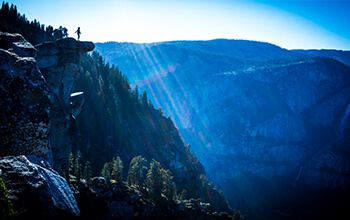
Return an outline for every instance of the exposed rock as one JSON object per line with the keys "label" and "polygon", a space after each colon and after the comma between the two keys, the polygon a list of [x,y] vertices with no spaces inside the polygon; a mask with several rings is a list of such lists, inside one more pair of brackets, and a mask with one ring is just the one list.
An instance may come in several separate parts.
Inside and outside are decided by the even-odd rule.
{"label": "exposed rock", "polygon": [[74,119],[81,111],[84,101],[83,95],[72,97],[72,102],[70,101],[74,86],[74,81],[78,75],[80,62],[80,54],[90,51],[94,49],[94,44],[91,42],[85,42],[77,41],[73,38],[65,38],[52,42],[44,43],[36,46],[38,52],[37,63],[46,80],[49,88],[51,104],[50,121],[51,125],[50,130],[50,145],[52,149],[54,167],[60,174],[64,170],[67,162],[68,156],[72,149],[72,141],[77,135],[76,123],[75,123]]}
{"label": "exposed rock", "polygon": [[80,114],[83,108],[83,106],[85,102],[85,97],[83,92],[77,92],[79,93],[75,93],[71,94],[70,98],[71,104],[71,112],[72,116],[76,117],[77,116]]}
{"label": "exposed rock", "polygon": [[10,198],[14,206],[14,217],[16,218],[23,219],[27,217],[34,216],[38,219],[58,219],[63,216],[79,216],[80,212],[77,206],[73,193],[72,193],[68,184],[65,180],[49,167],[49,165],[43,158],[39,158],[35,156],[27,156],[31,160],[37,162],[38,164],[31,163],[25,156],[8,156],[6,157],[0,158],[0,168],[2,171],[2,178],[8,190],[9,190]]}
{"label": "exposed rock", "polygon": [[0,33],[0,104],[0,156],[27,154],[33,154],[48,157],[49,149],[48,139],[49,125],[49,105],[50,107],[49,95],[45,80],[38,68],[34,56],[36,49],[19,34]]}

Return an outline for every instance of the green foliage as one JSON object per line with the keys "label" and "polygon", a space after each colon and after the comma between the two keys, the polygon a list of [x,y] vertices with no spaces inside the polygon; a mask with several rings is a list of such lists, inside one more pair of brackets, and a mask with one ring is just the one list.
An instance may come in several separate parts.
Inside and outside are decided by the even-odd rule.
{"label": "green foliage", "polygon": [[68,29],[64,27],[60,26],[59,28],[54,30],[53,33],[53,40],[57,40],[63,38],[68,37]]}
{"label": "green foliage", "polygon": [[81,162],[81,158],[82,156],[80,152],[79,152],[74,155],[75,154],[71,153],[69,154],[67,166],[63,173],[63,175],[69,184],[71,180],[70,175],[74,176],[78,184],[80,182],[83,175],[83,170],[84,172]]}
{"label": "green foliage", "polygon": [[66,179],[69,184],[70,182],[70,175],[73,171],[73,166],[74,160],[73,153],[70,153],[68,159],[67,167],[66,168],[63,173],[64,178]]}
{"label": "green foliage", "polygon": [[186,189],[183,189],[179,197],[179,200],[182,201],[186,200],[187,198],[187,193]]}
{"label": "green foliage", "polygon": [[75,156],[73,162],[72,174],[76,177],[78,183],[80,182],[82,173],[81,155],[79,152],[78,152]]}
{"label": "green foliage", "polygon": [[147,171],[146,162],[147,160],[141,156],[136,156],[131,160],[130,164],[127,178],[127,182],[130,186],[134,185],[138,187],[139,188],[143,188],[145,185],[145,175]]}
{"label": "green foliage", "polygon": [[122,161],[119,156],[115,158],[114,158],[112,162],[112,167],[111,178],[117,181],[118,184],[121,184],[123,179],[123,174],[124,166]]}
{"label": "green foliage", "polygon": [[103,167],[101,171],[100,175],[105,178],[110,180],[111,178],[112,169],[112,165],[111,162],[106,162]]}
{"label": "green foliage", "polygon": [[50,41],[62,38],[68,36],[68,29],[61,26],[57,29],[55,29],[51,26],[46,27],[35,19],[32,21],[28,21],[25,15],[18,14],[17,7],[14,5],[12,3],[10,7],[8,3],[3,2],[0,11],[0,31],[12,33],[19,33],[32,44],[35,45],[46,41]]}
{"label": "green foliage", "polygon": [[167,199],[172,200],[176,200],[177,198],[177,194],[176,185],[172,180],[173,178],[169,170],[165,170],[159,162],[153,159],[150,165],[150,167],[147,173],[147,178],[146,187],[150,195],[152,200],[157,203],[162,201],[162,193]]}
{"label": "green foliage", "polygon": [[13,211],[12,206],[13,206],[10,200],[9,199],[9,195],[7,190],[5,186],[5,184],[2,179],[1,177],[0,179],[0,217],[4,218],[5,219],[10,217]]}
{"label": "green foliage", "polygon": [[122,161],[119,156],[115,158],[110,162],[106,162],[103,167],[100,174],[101,174],[101,176],[109,180],[114,180],[118,183],[116,184],[121,184],[123,179],[123,172],[124,166]]}
{"label": "green foliage", "polygon": [[162,168],[161,167],[162,185],[162,192],[165,196],[167,198],[172,200],[176,200],[177,194],[176,184],[173,181],[173,176],[172,176],[170,171]]}
{"label": "green foliage", "polygon": [[86,161],[85,165],[84,166],[83,171],[82,178],[85,179],[88,185],[91,183],[92,174],[92,170],[90,161]]}
{"label": "green foliage", "polygon": [[147,173],[147,181],[146,186],[151,198],[154,202],[156,202],[160,201],[162,190],[162,175],[161,171],[162,169],[160,163],[154,160],[151,161],[150,167]]}

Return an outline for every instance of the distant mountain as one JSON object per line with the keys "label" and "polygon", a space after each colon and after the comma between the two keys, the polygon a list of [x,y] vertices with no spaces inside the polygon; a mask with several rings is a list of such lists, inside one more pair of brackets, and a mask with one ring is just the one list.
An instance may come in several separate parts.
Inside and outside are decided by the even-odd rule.
{"label": "distant mountain", "polygon": [[334,50],[294,50],[292,51],[307,55],[311,57],[323,57],[332,58],[337,60],[349,66],[350,66],[350,51]]}
{"label": "distant mountain", "polygon": [[[165,115],[171,116],[186,142],[190,144],[207,171],[209,177],[224,190],[232,206],[241,210],[252,219],[279,219],[283,216],[310,218],[323,217],[332,212],[345,212],[342,208],[343,200],[349,195],[350,183],[349,173],[350,156],[347,146],[349,146],[350,70],[348,63],[348,51],[315,51],[287,50],[268,43],[250,41],[221,39],[209,41],[180,41],[143,44],[110,42],[96,45],[96,49],[106,58],[106,62],[117,65],[129,77],[131,84],[145,90],[154,105],[163,109]],[[311,203],[320,196],[328,200]],[[293,204],[287,199],[292,198]]]}

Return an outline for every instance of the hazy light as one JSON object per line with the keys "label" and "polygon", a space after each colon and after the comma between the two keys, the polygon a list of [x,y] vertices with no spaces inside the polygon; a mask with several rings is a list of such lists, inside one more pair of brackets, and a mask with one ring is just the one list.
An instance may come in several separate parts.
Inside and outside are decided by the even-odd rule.
{"label": "hazy light", "polygon": [[96,42],[116,41],[123,42],[153,42],[177,40],[207,40],[219,38],[256,40],[273,43],[285,48],[323,48],[350,49],[350,40],[338,35],[318,25],[295,14],[270,6],[275,1],[241,0],[230,1],[220,0],[187,0],[166,1],[154,0],[106,0],[102,1],[90,0],[58,0],[54,1],[36,0],[27,1],[23,0],[8,1],[17,5],[19,12],[24,13],[31,21],[35,18],[45,24],[51,24],[56,28],[61,25],[67,27],[70,35],[75,37],[74,33],[78,26],[82,28],[81,40],[88,40]]}

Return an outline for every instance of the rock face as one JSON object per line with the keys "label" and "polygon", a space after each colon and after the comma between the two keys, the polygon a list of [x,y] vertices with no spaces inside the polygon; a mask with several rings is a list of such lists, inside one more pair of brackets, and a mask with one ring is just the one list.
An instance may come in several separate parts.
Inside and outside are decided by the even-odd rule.
{"label": "rock face", "polygon": [[[350,187],[349,168],[350,156],[348,148],[350,132],[349,127],[350,80],[349,55],[348,51],[289,51],[266,43],[230,40],[212,40],[214,41],[174,42],[164,42],[156,44],[132,44],[108,43],[104,45],[97,45],[97,50],[106,57],[107,62],[116,64],[126,72],[130,72],[130,81],[138,84],[140,89],[145,89],[148,94],[157,94],[151,100],[173,118],[185,140],[189,143],[206,169],[209,177],[225,191],[231,205],[244,213],[253,209],[258,220],[263,216],[269,218],[274,209],[282,209],[291,215],[301,213],[291,213],[297,209],[286,202],[296,189],[329,190],[341,189],[349,191]],[[262,198],[263,202],[259,205],[256,198]],[[296,203],[302,202],[306,198],[300,197]],[[266,203],[268,207],[262,208],[262,203]],[[264,210],[258,214],[258,209]]]}
{"label": "rock face", "polygon": [[[73,194],[66,180],[50,167],[49,162],[53,154],[59,171],[62,171],[63,161],[71,151],[71,144],[68,139],[76,132],[72,126],[74,122],[74,117],[79,114],[84,103],[84,98],[80,92],[71,96],[74,78],[79,70],[79,54],[93,49],[94,45],[88,42],[77,42],[71,38],[59,40],[54,43],[47,43],[39,45],[38,62],[36,60],[37,50],[20,35],[0,32],[0,104],[1,109],[0,120],[0,164],[1,176],[9,192],[14,211],[13,217],[20,219],[29,218],[34,216],[39,219],[57,219],[68,217],[79,216],[80,212]],[[43,67],[41,72],[45,73],[46,81],[37,66]],[[68,146],[58,145],[64,143]]]}
{"label": "rock face", "polygon": [[48,137],[49,117],[49,108],[50,106],[49,95],[45,80],[37,67],[34,56],[37,50],[19,34],[10,34],[0,32],[0,119],[0,156],[9,155],[32,154],[48,157],[49,147]]}
{"label": "rock face", "polygon": [[58,173],[51,169],[47,161],[42,158],[33,155],[31,156],[9,156],[0,158],[0,169],[3,171],[1,177],[4,181],[9,192],[9,196],[14,206],[14,212],[13,217],[16,218],[23,219],[27,217],[34,216],[38,219],[54,219],[65,216],[79,216],[80,212],[73,194],[68,184],[64,178],[58,175]]}
{"label": "rock face", "polygon": [[80,68],[80,54],[90,51],[94,49],[94,44],[91,42],[81,42],[71,38],[65,38],[52,42],[44,43],[36,46],[37,50],[38,50],[37,59],[38,66],[46,80],[49,88],[51,105],[50,118],[50,145],[52,149],[54,169],[61,173],[65,168],[68,156],[72,149],[72,141],[77,135],[76,125],[74,117],[78,115],[84,102],[83,93],[76,94],[72,97],[74,101],[72,105],[70,98],[74,87],[74,81],[78,75]]}

